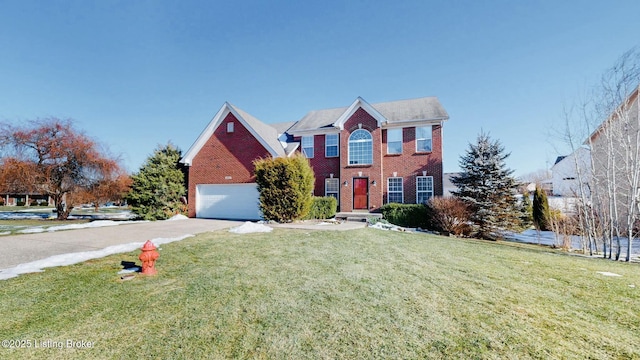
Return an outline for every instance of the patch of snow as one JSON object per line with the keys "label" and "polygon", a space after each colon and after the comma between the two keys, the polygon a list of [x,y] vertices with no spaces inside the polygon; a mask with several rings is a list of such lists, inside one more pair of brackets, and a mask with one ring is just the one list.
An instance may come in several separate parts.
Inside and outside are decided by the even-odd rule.
{"label": "patch of snow", "polygon": [[391,228],[391,226],[381,223],[376,223],[372,225],[369,225],[369,229],[370,228],[381,230],[390,230]]}
{"label": "patch of snow", "polygon": [[[139,249],[143,246],[144,242],[136,242],[132,243],[111,246],[98,250],[72,253],[56,255],[40,260],[35,261],[18,265],[11,268],[0,270],[0,280],[4,280],[15,277],[22,274],[38,272],[42,272],[45,268],[71,265],[93,259],[101,258],[110,255],[134,251]],[[189,234],[173,238],[158,238],[151,240],[157,247],[159,245],[182,240],[195,235]]]}
{"label": "patch of snow", "polygon": [[378,222],[372,225],[369,225],[370,228],[381,230],[389,230],[394,231],[407,232],[412,233],[410,232],[415,232],[415,229],[409,229],[401,227],[396,225],[383,223],[382,222]]}
{"label": "patch of snow", "polygon": [[335,223],[324,222],[324,221],[317,224],[318,225],[322,225],[320,226],[329,225],[335,225]]}
{"label": "patch of snow", "polygon": [[28,213],[12,212],[0,212],[0,220],[38,220],[46,218],[50,215],[48,214],[37,214],[33,212]]}
{"label": "patch of snow", "polygon": [[7,232],[9,231],[5,232],[0,232],[0,236],[7,235],[11,234],[11,232]]}
{"label": "patch of snow", "polygon": [[168,221],[184,220],[188,219],[188,217],[184,215],[180,214],[177,214],[168,219]]}
{"label": "patch of snow", "polygon": [[40,226],[36,227],[32,227],[19,231],[19,233],[32,233],[51,232],[63,230],[68,230],[86,228],[95,228],[100,227],[113,226],[135,222],[133,221],[123,221],[101,220],[91,222],[82,224],[73,224],[45,227]]}
{"label": "patch of snow", "polygon": [[634,288],[637,287],[633,284],[630,284],[629,286],[630,288]]}
{"label": "patch of snow", "polygon": [[255,233],[264,232],[270,232],[274,229],[263,224],[248,222],[248,221],[243,224],[239,226],[231,228],[228,232],[239,234]]}
{"label": "patch of snow", "polygon": [[616,277],[620,277],[623,276],[615,273],[607,272],[603,272],[599,271],[596,273],[600,274],[604,276]]}

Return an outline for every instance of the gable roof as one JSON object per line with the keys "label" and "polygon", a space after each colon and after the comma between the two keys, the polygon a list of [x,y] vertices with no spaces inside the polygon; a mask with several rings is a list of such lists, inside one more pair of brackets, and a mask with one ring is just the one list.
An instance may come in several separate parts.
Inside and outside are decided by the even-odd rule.
{"label": "gable roof", "polygon": [[200,150],[209,139],[220,124],[226,117],[230,113],[250,132],[273,157],[279,157],[286,156],[285,148],[282,143],[278,140],[278,131],[273,127],[262,122],[251,115],[227,102],[225,102],[221,108],[216,114],[183,157],[180,162],[190,166],[194,158]]}
{"label": "gable roof", "polygon": [[558,156],[555,161],[554,164],[554,165],[558,163],[568,156],[569,155],[566,155],[562,156]]}
{"label": "gable roof", "polygon": [[590,135],[584,142],[583,145],[588,145],[597,139],[610,125],[613,121],[617,120],[631,109],[634,104],[638,99],[640,90],[640,84],[634,88],[634,89],[612,112]]}
{"label": "gable roof", "polygon": [[442,106],[437,97],[428,97],[370,104],[359,96],[349,107],[345,107],[312,111],[308,113],[299,121],[288,130],[293,133],[320,130],[338,130],[351,115],[361,107],[379,121],[379,125],[390,125],[416,121],[441,121],[448,120],[449,116]]}

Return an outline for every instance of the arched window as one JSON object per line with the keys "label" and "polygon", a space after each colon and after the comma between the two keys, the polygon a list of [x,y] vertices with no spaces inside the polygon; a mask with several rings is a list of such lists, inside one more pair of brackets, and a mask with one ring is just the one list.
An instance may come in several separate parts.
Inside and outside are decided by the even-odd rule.
{"label": "arched window", "polygon": [[372,137],[371,133],[363,129],[357,129],[349,136],[348,145],[348,153],[349,165],[370,165],[373,161],[373,156]]}

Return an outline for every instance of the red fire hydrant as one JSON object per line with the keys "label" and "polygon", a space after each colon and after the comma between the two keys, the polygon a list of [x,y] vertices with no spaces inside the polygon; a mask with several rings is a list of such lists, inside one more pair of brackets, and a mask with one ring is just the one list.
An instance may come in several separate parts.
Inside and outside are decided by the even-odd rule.
{"label": "red fire hydrant", "polygon": [[154,244],[149,240],[143,245],[142,249],[141,255],[140,253],[139,258],[142,262],[142,269],[141,273],[147,275],[153,275],[157,274],[157,270],[155,268],[155,262],[159,255]]}

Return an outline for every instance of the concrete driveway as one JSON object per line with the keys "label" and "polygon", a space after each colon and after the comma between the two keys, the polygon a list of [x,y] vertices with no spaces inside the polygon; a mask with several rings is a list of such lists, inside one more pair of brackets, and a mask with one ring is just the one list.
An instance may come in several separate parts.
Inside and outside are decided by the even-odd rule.
{"label": "concrete driveway", "polygon": [[206,219],[188,219],[184,220],[145,222],[124,224],[115,226],[71,230],[7,236],[0,236],[0,269],[10,268],[21,264],[43,259],[56,255],[78,252],[98,250],[114,245],[124,244],[149,240],[156,238],[174,238],[189,234],[195,234],[229,228],[244,223],[239,221],[214,220]]}

